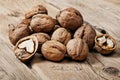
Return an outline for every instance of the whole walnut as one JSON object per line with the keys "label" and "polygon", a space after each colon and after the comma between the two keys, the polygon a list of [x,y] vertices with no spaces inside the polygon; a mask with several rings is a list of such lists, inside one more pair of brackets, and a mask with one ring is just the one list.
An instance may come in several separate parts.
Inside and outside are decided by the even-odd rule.
{"label": "whole walnut", "polygon": [[64,28],[58,28],[58,29],[54,31],[52,35],[51,40],[56,40],[66,45],[69,40],[71,39],[71,35],[70,32],[66,31],[68,30]]}
{"label": "whole walnut", "polygon": [[116,40],[108,34],[100,34],[102,35],[97,35],[95,38],[95,48],[99,53],[104,54],[109,54],[113,52],[117,47]]}
{"label": "whole walnut", "polygon": [[30,35],[31,32],[28,25],[24,24],[19,24],[15,27],[16,26],[10,27],[9,32],[9,39],[12,44],[15,45],[18,41],[19,40],[22,38],[27,36]]}
{"label": "whole walnut", "polygon": [[60,25],[65,28],[72,30],[75,30],[83,24],[83,18],[80,12],[74,8],[70,8],[72,7],[68,8],[67,8],[61,11],[60,12],[56,17]]}
{"label": "whole walnut", "polygon": [[36,5],[38,6],[35,6],[27,12],[25,14],[25,18],[33,18],[31,17],[37,14],[48,14],[47,10],[44,6],[40,5]]}
{"label": "whole walnut", "polygon": [[19,60],[23,62],[27,62],[33,57],[36,52],[38,48],[38,41],[36,37],[34,36],[26,36],[28,37],[21,38],[17,43],[14,48],[14,52],[16,56]]}
{"label": "whole walnut", "polygon": [[67,52],[70,57],[74,60],[81,61],[87,58],[87,56],[89,52],[88,46],[87,43],[82,40],[83,39],[77,38],[76,38],[69,40],[69,41],[66,46],[67,48]]}
{"label": "whole walnut", "polygon": [[60,61],[64,58],[66,51],[66,49],[65,45],[64,45],[61,43],[55,40],[49,40],[51,41],[47,41],[42,45],[41,50],[42,53],[45,58],[52,61]]}
{"label": "whole walnut", "polygon": [[41,52],[41,48],[42,44],[49,40],[50,40],[50,36],[48,34],[44,33],[36,33],[32,34],[32,35],[37,37],[38,41],[38,50],[36,51]]}
{"label": "whole walnut", "polygon": [[83,25],[76,30],[74,34],[74,38],[80,38],[84,40],[82,41],[85,41],[88,45],[89,49],[93,49],[93,48],[95,44],[95,40],[96,32],[95,31],[89,23],[84,23]]}
{"label": "whole walnut", "polygon": [[35,32],[49,32],[54,28],[55,24],[55,22],[53,18],[45,14],[38,14],[33,16],[31,21],[30,26],[34,33]]}

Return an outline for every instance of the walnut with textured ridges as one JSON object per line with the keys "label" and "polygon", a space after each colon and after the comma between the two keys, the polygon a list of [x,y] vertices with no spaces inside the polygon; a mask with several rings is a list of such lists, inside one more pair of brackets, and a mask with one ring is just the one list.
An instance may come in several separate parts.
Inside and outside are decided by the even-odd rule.
{"label": "walnut with textured ridges", "polygon": [[67,52],[70,57],[74,60],[81,61],[87,58],[87,56],[89,52],[89,51],[87,43],[82,40],[83,39],[77,38],[73,38],[75,39],[72,39],[68,42],[66,46],[67,48]]}
{"label": "walnut with textured ridges", "polygon": [[38,14],[48,14],[47,10],[44,6],[40,5],[36,5],[38,6],[35,6],[27,12],[25,14],[25,18],[30,18],[35,15]]}
{"label": "walnut with textured ridges", "polygon": [[9,38],[12,44],[15,45],[18,41],[19,40],[24,37],[29,36],[31,32],[28,25],[24,24],[19,24],[15,27],[14,25],[13,27],[9,29]]}
{"label": "walnut with textured ridges", "polygon": [[83,18],[80,12],[74,8],[67,8],[61,11],[60,12],[56,17],[60,25],[65,28],[72,30],[75,30],[83,24]]}
{"label": "walnut with textured ridges", "polygon": [[64,45],[61,43],[55,40],[49,40],[51,41],[46,41],[42,46],[41,50],[44,57],[49,60],[54,61],[61,61],[64,57],[66,52],[66,48],[65,45]]}
{"label": "walnut with textured ridges", "polygon": [[55,24],[55,22],[53,18],[45,14],[36,14],[38,15],[34,15],[32,18],[30,25],[31,29],[35,32],[49,32],[54,28]]}
{"label": "walnut with textured ridges", "polygon": [[25,37],[19,40],[15,46],[14,48],[14,52],[16,56],[20,61],[25,62],[29,61],[33,56],[37,50],[38,48],[38,41],[36,37],[34,36],[29,36]]}
{"label": "walnut with textured ridges", "polygon": [[54,31],[52,35],[51,40],[56,40],[66,45],[69,40],[71,39],[71,35],[70,32],[66,31],[68,30],[64,28],[58,28],[58,29]]}
{"label": "walnut with textured ridges", "polygon": [[83,25],[76,30],[74,34],[74,38],[80,38],[84,40],[82,41],[85,41],[88,45],[89,49],[93,49],[93,48],[95,44],[95,40],[96,32],[95,31],[90,24],[86,23],[83,24]]}
{"label": "walnut with textured ridges", "polygon": [[110,36],[111,35],[105,34],[100,34],[102,35],[97,35],[95,39],[95,49],[102,54],[109,54],[115,50],[117,46],[115,39]]}
{"label": "walnut with textured ridges", "polygon": [[36,33],[32,34],[32,35],[37,37],[38,41],[39,46],[38,44],[38,50],[36,51],[41,52],[41,48],[42,44],[49,40],[50,40],[50,36],[48,34],[44,33]]}

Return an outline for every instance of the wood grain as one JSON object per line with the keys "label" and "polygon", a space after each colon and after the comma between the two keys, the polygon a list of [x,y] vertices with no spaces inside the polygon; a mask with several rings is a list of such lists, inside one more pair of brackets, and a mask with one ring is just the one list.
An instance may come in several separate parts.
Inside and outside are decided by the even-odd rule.
{"label": "wood grain", "polygon": [[[58,0],[8,0],[3,0],[5,1],[0,1],[0,80],[51,80],[120,80],[120,27],[120,4],[119,0],[91,0],[93,1],[87,0]],[[8,28],[9,30],[8,24],[12,24],[16,25],[18,24],[20,20],[24,18],[24,13],[28,10],[34,6],[40,4],[44,5],[48,10],[49,14],[49,15],[55,18],[56,14],[62,9],[66,7],[73,7],[79,10],[83,16],[85,21],[89,22],[90,23],[98,28],[100,28],[104,29],[117,40],[118,44],[118,48],[117,49],[113,54],[108,56],[104,56],[100,54],[95,51],[91,51],[88,56],[88,57],[85,61],[81,62],[76,62],[66,57],[62,62],[53,62],[45,60],[41,55],[36,54],[32,61],[28,64],[32,66],[30,67],[29,67],[19,61],[15,56],[13,52],[13,47],[10,42],[8,38]]]}

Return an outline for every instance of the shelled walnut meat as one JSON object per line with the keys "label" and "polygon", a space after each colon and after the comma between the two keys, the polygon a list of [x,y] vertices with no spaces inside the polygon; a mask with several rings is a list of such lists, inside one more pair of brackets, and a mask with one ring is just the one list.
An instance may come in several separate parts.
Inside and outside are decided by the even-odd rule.
{"label": "shelled walnut meat", "polygon": [[72,39],[68,42],[66,46],[67,48],[67,52],[70,57],[74,60],[81,61],[87,58],[87,56],[89,52],[89,51],[87,43],[82,40],[83,39],[77,38],[73,38],[75,39]]}
{"label": "shelled walnut meat", "polygon": [[36,5],[38,6],[35,6],[27,12],[25,14],[25,18],[30,18],[35,15],[38,14],[48,14],[47,10],[44,6],[40,5]]}
{"label": "shelled walnut meat", "polygon": [[36,37],[37,37],[38,41],[38,50],[36,51],[41,52],[41,48],[42,44],[49,40],[50,40],[50,36],[48,34],[44,33],[33,33],[35,34],[31,34]]}
{"label": "shelled walnut meat", "polygon": [[60,25],[65,28],[72,30],[75,30],[83,24],[83,18],[80,12],[74,8],[69,7],[71,8],[67,8],[65,9],[60,11],[60,12],[56,17]]}
{"label": "shelled walnut meat", "polygon": [[35,32],[49,32],[54,28],[55,24],[55,22],[53,18],[45,14],[36,14],[38,15],[34,15],[32,18],[30,25],[31,29]]}
{"label": "shelled walnut meat", "polygon": [[90,24],[86,23],[83,24],[83,25],[76,30],[74,34],[74,38],[80,38],[84,40],[82,41],[85,41],[88,45],[89,49],[92,49],[93,48],[95,44],[95,40],[96,32],[95,31]]}
{"label": "shelled walnut meat", "polygon": [[36,37],[34,36],[28,36],[26,37],[25,37],[19,40],[15,46],[14,51],[15,54],[17,58],[23,62],[26,62],[30,60],[33,56],[38,48],[38,41]]}
{"label": "shelled walnut meat", "polygon": [[116,49],[117,46],[116,43],[115,39],[110,36],[111,35],[105,34],[100,35],[96,36],[95,41],[95,46],[96,50],[102,54],[109,54]]}
{"label": "shelled walnut meat", "polygon": [[64,57],[66,52],[66,48],[65,45],[64,45],[61,43],[55,40],[49,40],[51,41],[46,41],[42,46],[41,50],[44,57],[49,60],[54,61],[61,61]]}
{"label": "shelled walnut meat", "polygon": [[13,27],[9,29],[9,37],[10,41],[14,46],[18,41],[19,40],[24,37],[29,36],[31,32],[28,25],[26,24],[25,24],[21,23],[23,24],[19,24],[15,27],[14,25]]}
{"label": "shelled walnut meat", "polygon": [[66,31],[68,30],[64,28],[58,28],[58,29],[54,31],[52,35],[51,40],[56,40],[66,45],[69,40],[71,39],[71,35],[70,32]]}

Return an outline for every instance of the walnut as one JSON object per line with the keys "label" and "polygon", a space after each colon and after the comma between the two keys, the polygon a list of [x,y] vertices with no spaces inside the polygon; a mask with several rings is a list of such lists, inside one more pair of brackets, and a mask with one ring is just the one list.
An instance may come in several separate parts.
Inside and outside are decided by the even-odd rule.
{"label": "walnut", "polygon": [[26,62],[30,60],[33,56],[37,50],[38,46],[38,41],[36,37],[34,36],[29,36],[25,37],[19,40],[15,46],[14,48],[14,52],[17,58],[23,62]]}
{"label": "walnut", "polygon": [[38,15],[34,15],[32,18],[30,25],[31,29],[35,32],[49,32],[54,28],[55,24],[55,22],[53,18],[45,14],[36,14]]}
{"label": "walnut", "polygon": [[51,40],[56,40],[66,45],[69,40],[71,39],[71,36],[70,32],[69,32],[64,28],[58,28],[58,29],[54,31],[52,35]]}
{"label": "walnut", "polygon": [[41,50],[44,57],[49,60],[54,61],[61,61],[64,57],[66,52],[66,48],[65,45],[64,45],[61,43],[55,40],[49,40],[51,41],[46,41],[42,46]]}
{"label": "walnut", "polygon": [[71,8],[67,8],[61,11],[60,12],[56,17],[60,25],[65,28],[72,30],[75,30],[83,24],[83,18],[81,14],[78,10],[75,9],[70,7]]}
{"label": "walnut", "polygon": [[38,14],[48,14],[47,10],[44,6],[40,5],[36,5],[38,6],[35,6],[27,12],[25,14],[25,18],[30,18],[35,15]]}
{"label": "walnut", "polygon": [[111,35],[105,34],[100,34],[102,35],[97,35],[95,39],[95,46],[96,50],[102,54],[109,54],[115,50],[117,46],[116,43],[115,39],[110,36]]}
{"label": "walnut", "polygon": [[92,49],[94,47],[95,41],[96,32],[95,31],[90,24],[86,23],[83,24],[83,25],[76,30],[74,34],[74,38],[80,38],[84,40],[82,41],[85,41],[88,45],[89,49]]}
{"label": "walnut", "polygon": [[87,43],[82,40],[83,39],[77,38],[73,38],[75,39],[72,39],[68,42],[66,46],[67,48],[68,55],[74,60],[76,60],[80,61],[86,59],[89,52],[88,46]]}
{"label": "walnut", "polygon": [[29,36],[31,32],[28,25],[26,24],[21,23],[23,24],[18,24],[15,28],[15,26],[10,27],[9,32],[9,39],[12,44],[15,45],[18,41],[19,40],[24,37]]}

